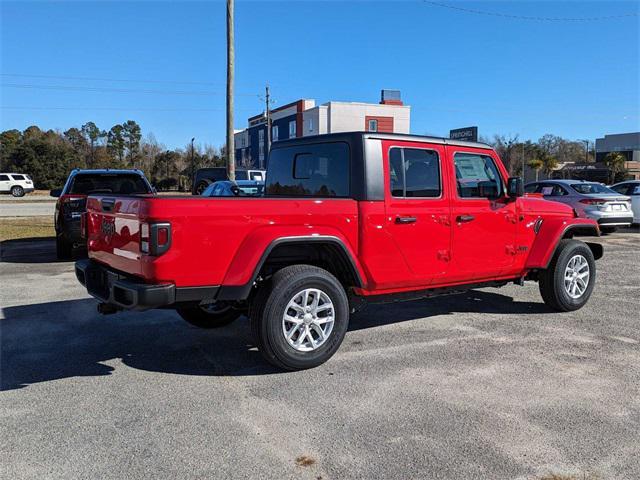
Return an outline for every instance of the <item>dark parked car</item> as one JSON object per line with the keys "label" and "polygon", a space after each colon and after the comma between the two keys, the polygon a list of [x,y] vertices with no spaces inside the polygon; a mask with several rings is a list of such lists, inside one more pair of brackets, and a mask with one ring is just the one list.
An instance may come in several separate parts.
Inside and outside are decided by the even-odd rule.
{"label": "dark parked car", "polygon": [[[211,168],[204,168],[198,169],[194,175],[192,193],[194,195],[201,195],[207,187],[218,181],[229,180],[226,167],[213,167]],[[265,170],[256,170],[236,169],[236,180],[253,180],[264,181],[266,174]]]}
{"label": "dark parked car", "polygon": [[117,195],[150,194],[155,192],[141,170],[85,170],[75,169],[70,174],[63,188],[51,190],[51,196],[58,197],[54,215],[54,223],[56,234],[56,251],[58,259],[68,259],[73,254],[73,249],[85,243],[81,233],[81,217],[86,208],[86,197],[92,194],[112,194]]}
{"label": "dark parked car", "polygon": [[215,182],[206,188],[202,195],[211,197],[216,196],[261,196],[264,191],[264,182],[253,180],[239,180],[235,182],[226,180]]}

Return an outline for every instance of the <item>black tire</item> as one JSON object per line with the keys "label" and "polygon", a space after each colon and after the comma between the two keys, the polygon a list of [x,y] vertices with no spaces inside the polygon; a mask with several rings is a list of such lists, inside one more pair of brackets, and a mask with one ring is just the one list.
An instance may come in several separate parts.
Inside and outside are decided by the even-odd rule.
{"label": "black tire", "polygon": [[201,195],[206,188],[210,186],[213,182],[209,180],[206,179],[201,181],[196,185],[195,191],[197,195]]}
{"label": "black tire", "polygon": [[71,258],[73,253],[73,245],[65,240],[61,236],[56,236],[56,255],[59,260],[67,260]]}
{"label": "black tire", "polygon": [[[347,331],[349,320],[349,303],[347,295],[342,285],[332,274],[320,268],[308,265],[293,265],[277,271],[270,281],[260,287],[251,303],[249,314],[252,332],[261,353],[268,362],[277,367],[287,370],[301,370],[315,367],[325,362],[334,355],[342,342]],[[308,288],[318,289],[328,296],[333,305],[333,328],[324,342],[314,350],[304,352],[296,350],[287,342],[283,330],[283,316],[288,303],[300,292]]]}
{"label": "black tire", "polygon": [[191,307],[186,307],[177,309],[177,313],[188,323],[197,327],[205,329],[210,329],[223,327],[230,324],[242,315],[242,312],[228,305],[217,305],[216,304],[206,307],[197,306]]}
{"label": "black tire", "polygon": [[[546,305],[555,310],[563,312],[577,310],[586,304],[594,288],[596,277],[596,266],[594,257],[590,248],[585,243],[575,240],[565,239],[561,240],[547,269],[541,272],[539,279],[539,290]],[[565,288],[565,271],[570,260],[578,255],[582,256],[587,262],[589,269],[589,275],[586,290],[577,298],[573,298]]]}
{"label": "black tire", "polygon": [[26,194],[25,193],[24,189],[20,186],[13,186],[11,189],[11,195],[14,197],[22,197]]}
{"label": "black tire", "polygon": [[617,229],[617,227],[600,227],[601,232],[604,233],[609,234],[614,233]]}

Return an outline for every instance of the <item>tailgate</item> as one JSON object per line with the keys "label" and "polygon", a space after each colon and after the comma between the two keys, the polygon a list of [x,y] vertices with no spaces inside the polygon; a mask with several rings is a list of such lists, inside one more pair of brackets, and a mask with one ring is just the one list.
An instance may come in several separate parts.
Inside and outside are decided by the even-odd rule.
{"label": "tailgate", "polygon": [[89,196],[87,203],[87,213],[86,222],[89,257],[100,262],[107,264],[117,270],[135,275],[142,275],[142,265],[140,261],[140,229],[141,217],[146,209],[144,197],[129,197]]}

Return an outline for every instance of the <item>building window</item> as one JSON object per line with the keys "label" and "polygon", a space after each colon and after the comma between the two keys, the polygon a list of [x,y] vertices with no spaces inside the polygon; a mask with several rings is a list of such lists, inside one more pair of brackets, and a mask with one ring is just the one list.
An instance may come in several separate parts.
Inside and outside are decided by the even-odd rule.
{"label": "building window", "polygon": [[371,132],[377,132],[378,130],[378,120],[374,119],[370,119],[368,122],[368,131]]}
{"label": "building window", "polygon": [[260,163],[261,164],[264,160],[264,145],[260,145],[259,148],[259,152],[258,159]]}
{"label": "building window", "polygon": [[264,131],[265,130],[261,129],[259,131],[259,142],[264,142]]}
{"label": "building window", "polygon": [[293,138],[296,137],[296,122],[295,120],[289,122],[289,138]]}
{"label": "building window", "polygon": [[313,120],[314,119],[310,118],[308,120],[308,130],[309,132],[313,132]]}
{"label": "building window", "polygon": [[276,125],[272,127],[272,139],[273,141],[277,141],[279,138],[279,127]]}

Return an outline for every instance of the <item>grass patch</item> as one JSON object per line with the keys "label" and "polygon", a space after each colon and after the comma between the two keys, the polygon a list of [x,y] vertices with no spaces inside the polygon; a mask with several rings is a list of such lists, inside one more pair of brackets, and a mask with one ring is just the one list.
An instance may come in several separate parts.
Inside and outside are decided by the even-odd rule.
{"label": "grass patch", "polygon": [[34,238],[55,237],[55,232],[51,216],[38,216],[36,217],[14,217],[0,218],[0,241],[17,239]]}

